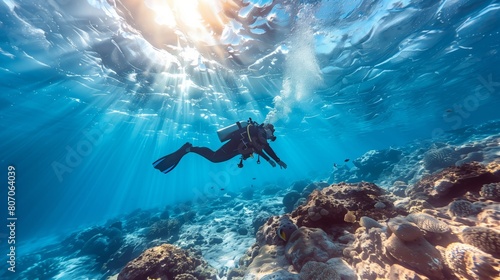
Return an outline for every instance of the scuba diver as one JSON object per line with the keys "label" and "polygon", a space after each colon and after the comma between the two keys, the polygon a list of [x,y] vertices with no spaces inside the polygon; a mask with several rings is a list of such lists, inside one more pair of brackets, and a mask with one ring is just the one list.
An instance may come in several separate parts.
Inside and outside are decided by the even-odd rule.
{"label": "scuba diver", "polygon": [[183,156],[190,152],[200,155],[214,163],[224,162],[238,155],[242,155],[238,167],[243,168],[243,161],[250,157],[255,153],[259,156],[257,163],[260,164],[260,156],[267,161],[275,168],[277,163],[281,168],[287,168],[287,164],[279,159],[276,154],[270,146],[267,140],[276,141],[274,134],[275,130],[273,125],[269,123],[265,124],[257,124],[250,117],[248,121],[242,121],[221,129],[217,131],[219,138],[222,142],[229,141],[217,150],[214,151],[206,147],[194,147],[190,142],[186,143],[179,149],[175,152],[159,159],[153,163],[153,167],[166,174],[175,168]]}

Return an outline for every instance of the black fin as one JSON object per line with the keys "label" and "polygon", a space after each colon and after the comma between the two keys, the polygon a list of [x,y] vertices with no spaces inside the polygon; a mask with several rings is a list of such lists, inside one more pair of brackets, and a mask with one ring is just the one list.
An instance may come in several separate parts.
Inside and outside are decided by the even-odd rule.
{"label": "black fin", "polygon": [[153,167],[158,170],[165,174],[166,174],[174,169],[186,153],[186,149],[192,145],[188,143],[186,143],[179,149],[175,152],[171,154],[165,156],[153,162]]}

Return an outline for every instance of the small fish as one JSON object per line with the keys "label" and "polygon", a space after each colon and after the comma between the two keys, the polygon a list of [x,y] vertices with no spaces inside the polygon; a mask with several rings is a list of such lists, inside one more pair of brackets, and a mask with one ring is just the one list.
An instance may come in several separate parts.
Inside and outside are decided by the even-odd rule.
{"label": "small fish", "polygon": [[337,164],[335,163],[332,165],[336,168],[337,168]]}
{"label": "small fish", "polygon": [[255,176],[253,179],[252,177],[252,180],[256,180]]}
{"label": "small fish", "polygon": [[451,109],[447,109],[446,112],[449,113],[453,112],[453,110]]}
{"label": "small fish", "polygon": [[351,160],[348,158],[343,161],[345,162],[349,162]]}
{"label": "small fish", "polygon": [[226,189],[222,188],[219,190],[223,191]]}

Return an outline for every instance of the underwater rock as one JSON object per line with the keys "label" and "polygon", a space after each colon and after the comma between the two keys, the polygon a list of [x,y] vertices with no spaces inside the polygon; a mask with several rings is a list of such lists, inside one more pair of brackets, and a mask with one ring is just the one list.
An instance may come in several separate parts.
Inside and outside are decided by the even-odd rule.
{"label": "underwater rock", "polygon": [[459,237],[462,242],[476,247],[487,253],[491,254],[496,257],[500,257],[500,232],[496,231],[496,230],[484,227],[468,227],[463,230],[459,235]]}
{"label": "underwater rock", "polygon": [[285,255],[288,261],[293,264],[294,268],[298,271],[301,271],[302,266],[309,261],[313,261],[326,262],[329,258],[337,257],[342,255],[342,248],[337,244],[332,242],[323,230],[316,228],[311,228],[301,227],[292,234],[285,248]]}
{"label": "underwater rock", "polygon": [[423,232],[415,225],[400,217],[392,218],[388,221],[388,226],[394,235],[395,234],[401,241],[414,241],[418,239],[423,237]]}
{"label": "underwater rock", "polygon": [[252,221],[252,225],[254,230],[254,234],[257,233],[257,232],[261,226],[265,224],[268,219],[270,219],[271,215],[269,213],[265,212],[259,212],[259,213]]}
{"label": "underwater rock", "polygon": [[444,258],[447,265],[455,275],[461,279],[473,279],[490,280],[499,279],[500,275],[500,261],[494,258],[490,255],[470,245],[461,243],[452,243],[447,246],[444,254]]}
{"label": "underwater rock", "polygon": [[166,220],[159,220],[151,225],[147,230],[145,235],[149,239],[154,239],[159,238],[166,239],[168,238],[171,242],[177,240],[179,231],[182,225],[178,219],[173,218]]}
{"label": "underwater rock", "polygon": [[489,199],[500,202],[500,183],[490,183],[492,184],[487,184],[483,185],[479,193],[481,196],[487,199]]}
{"label": "underwater rock", "polygon": [[335,270],[342,280],[358,280],[358,277],[353,269],[347,263],[342,257],[335,257],[337,258],[332,258],[325,263]]}
{"label": "underwater rock", "polygon": [[[461,165],[465,163],[469,163],[475,161],[480,162],[484,160],[484,156],[483,153],[479,152],[471,152],[467,154],[463,156],[462,155],[462,159],[457,161],[456,164],[457,165]],[[459,151],[458,151],[456,152],[461,152]]]}
{"label": "underwater rock", "polygon": [[434,233],[446,233],[450,231],[450,230],[449,226],[445,223],[428,214],[422,213],[412,213],[406,217],[407,220],[413,223],[423,230]]}
{"label": "underwater rock", "polygon": [[[261,247],[254,247],[259,250],[252,252],[253,257],[246,270],[246,275],[250,277],[249,279],[255,279],[256,275],[267,275],[269,276],[278,274],[285,278],[277,278],[280,279],[289,279],[288,277],[294,278],[293,274],[287,271],[290,264],[285,256],[285,249],[283,246],[269,245],[265,245]],[[298,279],[298,275],[294,277]],[[267,279],[273,279],[272,277]],[[254,278],[250,278],[253,276]]]}
{"label": "underwater rock", "polygon": [[496,204],[497,205],[489,205],[483,208],[481,212],[477,215],[478,222],[484,224],[488,225],[496,226],[500,225],[500,205]]}
{"label": "underwater rock", "polygon": [[308,261],[302,268],[300,272],[300,279],[303,280],[322,279],[335,280],[339,280],[341,279],[337,272],[332,267],[325,263],[313,261]]}
{"label": "underwater rock", "polygon": [[183,275],[184,279],[189,279],[187,275],[193,276],[196,279],[217,279],[215,269],[211,268],[205,261],[195,256],[191,256],[188,252],[169,244],[165,244],[148,249],[137,258],[129,262],[121,271],[118,276],[118,280],[141,280],[150,278],[173,279],[177,279],[176,276]]}
{"label": "underwater rock", "polygon": [[448,211],[447,212],[450,217],[466,217],[478,213],[478,211],[474,205],[470,202],[466,200],[458,200],[451,202],[448,207]]}
{"label": "underwater rock", "polygon": [[330,184],[323,182],[313,182],[309,184],[302,190],[301,195],[302,198],[306,198],[315,190],[319,190],[328,186]]}
{"label": "underwater rock", "polygon": [[301,194],[295,191],[292,191],[288,193],[283,197],[283,204],[285,208],[285,212],[291,212],[294,208],[295,203],[301,198]]}
{"label": "underwater rock", "polygon": [[405,196],[405,192],[409,185],[402,181],[395,181],[391,187],[389,188],[389,192],[393,193],[395,195],[400,197],[404,197]]}
{"label": "underwater rock", "polygon": [[448,204],[455,198],[462,196],[468,192],[478,194],[482,186],[485,184],[500,182],[500,175],[496,175],[497,169],[500,170],[500,166],[492,167],[486,167],[476,162],[472,162],[456,167],[449,167],[437,173],[426,176],[408,189],[406,194],[413,199],[425,198],[431,204],[436,207],[444,206]]}
{"label": "underwater rock", "polygon": [[353,267],[360,279],[385,279],[390,266],[394,261],[390,258],[386,256],[386,251],[383,245],[387,237],[387,232],[380,228],[372,228],[368,229],[361,227],[356,230],[356,239],[352,244],[352,245],[344,249],[343,255],[351,266]]}
{"label": "underwater rock", "polygon": [[279,193],[282,189],[279,185],[273,184],[269,184],[265,186],[264,186],[262,190],[261,194],[265,196],[270,195],[275,195]]}
{"label": "underwater rock", "polygon": [[362,217],[361,217],[359,222],[360,226],[364,227],[368,229],[373,228],[382,228],[382,225],[375,220],[369,217],[364,216]]}
{"label": "underwater rock", "polygon": [[123,242],[122,232],[116,228],[105,228],[99,233],[95,235],[85,243],[80,252],[80,254],[85,255],[94,255],[99,262],[103,262],[105,261],[122,246]]}
{"label": "underwater rock", "polygon": [[125,218],[125,225],[124,227],[126,232],[132,232],[139,228],[143,228],[149,226],[153,223],[155,223],[150,220],[152,214],[150,211],[146,211],[141,209],[137,209],[128,214]]}
{"label": "underwater rock", "polygon": [[246,187],[241,190],[241,192],[240,197],[245,200],[252,200],[254,195],[254,188],[252,187]]}
{"label": "underwater rock", "polygon": [[425,276],[419,274],[412,270],[406,268],[398,264],[394,264],[392,265],[391,265],[388,277],[389,280],[429,280],[429,278]]}
{"label": "underwater rock", "polygon": [[[321,190],[315,190],[309,197],[307,203],[301,205],[291,213],[291,217],[296,220],[297,226],[316,227],[326,230],[336,223],[344,224],[344,217],[348,212],[348,210],[352,210],[355,216],[369,216],[378,219],[382,219],[394,216],[397,214],[392,205],[383,195],[384,191],[374,184],[363,182],[362,183],[354,184],[341,183],[332,185]],[[379,201],[383,202],[388,206],[384,209],[377,209],[373,206]]]}
{"label": "underwater rock", "polygon": [[293,183],[291,187],[292,191],[297,191],[295,192],[301,193],[306,187],[307,186],[312,183],[312,181],[307,179],[303,179],[305,180],[300,180]]}
{"label": "underwater rock", "polygon": [[385,243],[385,246],[390,255],[400,262],[413,268],[432,279],[444,279],[444,276],[442,272],[443,266],[443,261],[439,251],[426,240],[423,237],[411,242],[405,242],[401,240],[395,235],[391,235]]}
{"label": "underwater rock", "polygon": [[378,179],[382,173],[391,171],[394,164],[398,162],[402,154],[401,150],[391,148],[386,150],[371,150],[367,152],[356,160],[353,160],[353,164],[358,168],[356,174],[359,180],[368,181],[374,181]]}

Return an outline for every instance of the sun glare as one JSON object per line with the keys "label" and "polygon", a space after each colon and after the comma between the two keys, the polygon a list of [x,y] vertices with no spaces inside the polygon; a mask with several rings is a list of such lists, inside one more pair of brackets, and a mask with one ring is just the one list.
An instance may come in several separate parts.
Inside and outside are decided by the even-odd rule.
{"label": "sun glare", "polygon": [[146,0],[147,6],[155,12],[155,22],[159,25],[164,25],[173,29],[180,30],[191,39],[195,41],[203,41],[209,43],[214,41],[214,35],[211,27],[215,24],[224,24],[220,16],[221,8],[220,0]]}

